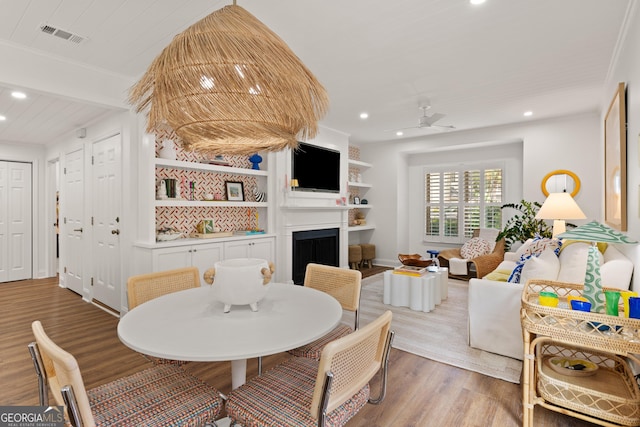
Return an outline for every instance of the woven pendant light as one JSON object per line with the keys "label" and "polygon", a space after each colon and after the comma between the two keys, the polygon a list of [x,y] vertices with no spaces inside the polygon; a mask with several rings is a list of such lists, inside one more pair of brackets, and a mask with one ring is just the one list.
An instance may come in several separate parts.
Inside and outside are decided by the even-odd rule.
{"label": "woven pendant light", "polygon": [[155,129],[169,125],[181,139],[184,148],[212,154],[252,154],[258,151],[277,151],[287,148],[297,148],[298,141],[315,137],[318,129],[317,122],[327,113],[328,97],[324,88],[298,58],[278,36],[252,15],[235,3],[214,12],[176,36],[153,62],[143,77],[131,90],[129,100],[138,113],[149,107],[147,131],[153,133]]}

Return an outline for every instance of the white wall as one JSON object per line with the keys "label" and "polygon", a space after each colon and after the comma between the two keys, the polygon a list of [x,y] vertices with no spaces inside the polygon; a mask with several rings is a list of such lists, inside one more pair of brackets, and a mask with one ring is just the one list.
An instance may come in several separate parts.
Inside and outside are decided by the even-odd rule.
{"label": "white wall", "polygon": [[[375,166],[365,179],[374,185],[368,193],[369,201],[376,206],[368,216],[376,226],[371,242],[376,244],[377,263],[397,264],[397,253],[422,253],[429,248],[437,248],[437,245],[424,245],[418,236],[422,235],[421,214],[415,212],[423,199],[423,194],[414,194],[418,185],[411,182],[411,169],[416,180],[415,169],[430,164],[450,163],[455,159],[460,162],[470,162],[485,156],[503,159],[508,167],[507,202],[516,202],[523,198],[530,201],[544,202],[545,197],[541,190],[541,181],[548,172],[558,169],[567,169],[576,173],[582,182],[582,189],[575,198],[589,219],[600,218],[602,214],[602,183],[600,135],[600,119],[598,113],[591,113],[541,121],[531,121],[496,127],[434,135],[418,139],[390,144],[361,145],[361,159]],[[513,147],[521,145],[522,157],[518,160],[518,149]]]}
{"label": "white wall", "polygon": [[[640,7],[637,2],[632,4],[632,12],[625,28],[624,41],[617,53],[603,92],[602,109],[600,120],[600,135],[604,135],[603,123],[607,110],[615,92],[618,82],[626,82],[627,149],[627,216],[628,230],[624,233],[632,238],[640,241],[640,99],[640,45]],[[640,292],[640,274],[638,270],[640,266],[640,245],[618,245],[619,249],[633,260],[636,267],[636,272],[633,279],[633,289]],[[604,153],[604,141],[602,137],[599,149]],[[604,160],[601,159],[600,169],[604,170]],[[603,213],[600,217],[600,222],[604,223]]]}

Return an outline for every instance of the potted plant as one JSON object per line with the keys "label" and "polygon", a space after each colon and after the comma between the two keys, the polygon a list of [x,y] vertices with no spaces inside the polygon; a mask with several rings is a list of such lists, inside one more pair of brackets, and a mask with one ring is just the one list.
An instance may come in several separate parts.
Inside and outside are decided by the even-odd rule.
{"label": "potted plant", "polygon": [[508,219],[503,229],[498,235],[496,241],[505,238],[505,248],[508,252],[513,244],[519,242],[525,242],[528,238],[533,238],[536,234],[548,238],[552,238],[552,226],[542,219],[536,219],[535,217],[542,205],[538,202],[530,202],[522,200],[518,203],[511,203],[501,206],[502,211],[506,208],[514,209],[519,212]]}

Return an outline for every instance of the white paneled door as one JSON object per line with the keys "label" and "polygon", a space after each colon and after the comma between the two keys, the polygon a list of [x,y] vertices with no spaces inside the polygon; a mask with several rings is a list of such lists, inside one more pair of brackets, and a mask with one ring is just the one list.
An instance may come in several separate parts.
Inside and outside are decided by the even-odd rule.
{"label": "white paneled door", "polygon": [[0,162],[0,282],[22,280],[32,278],[32,163],[10,162]]}
{"label": "white paneled door", "polygon": [[93,298],[103,304],[120,312],[121,298],[120,237],[121,223],[121,200],[122,196],[121,181],[121,136],[118,134],[94,143],[93,148],[92,184],[93,192],[93,235],[92,240],[93,252]]}
{"label": "white paneled door", "polygon": [[67,288],[83,296],[83,265],[85,249],[83,244],[84,240],[84,151],[83,147],[65,154],[64,173],[64,188],[61,194],[61,204],[63,219],[62,223],[61,260],[63,264],[62,270],[65,275],[65,284]]}

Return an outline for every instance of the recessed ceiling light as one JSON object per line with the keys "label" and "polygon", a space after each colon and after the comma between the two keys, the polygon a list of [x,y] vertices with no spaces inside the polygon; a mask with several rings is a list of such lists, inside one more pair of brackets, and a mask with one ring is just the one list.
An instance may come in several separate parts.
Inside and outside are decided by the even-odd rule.
{"label": "recessed ceiling light", "polygon": [[360,118],[363,119],[367,119],[369,117],[368,113],[364,112],[360,114]]}
{"label": "recessed ceiling light", "polygon": [[474,5],[477,5],[482,4],[487,0],[470,0],[470,3]]}
{"label": "recessed ceiling light", "polygon": [[6,119],[6,117],[2,115],[0,115],[0,121],[5,121]]}
{"label": "recessed ceiling light", "polygon": [[525,117],[529,117],[533,115],[533,112],[531,111],[527,111],[523,114]]}
{"label": "recessed ceiling light", "polygon": [[398,136],[402,136],[403,134],[403,132],[401,131],[397,131],[396,134]]}
{"label": "recessed ceiling light", "polygon": [[27,97],[25,93],[17,91],[13,91],[11,95],[15,98],[18,99],[24,99]]}

